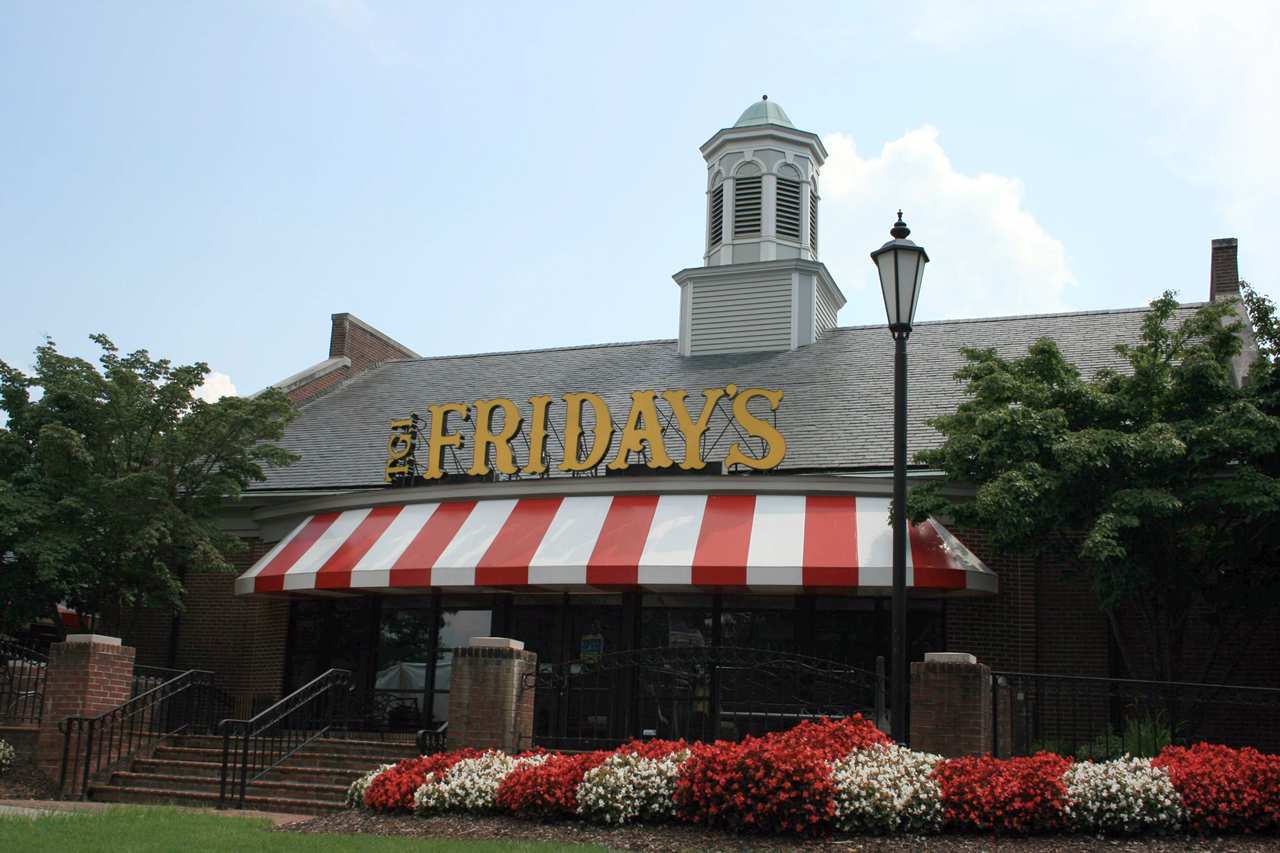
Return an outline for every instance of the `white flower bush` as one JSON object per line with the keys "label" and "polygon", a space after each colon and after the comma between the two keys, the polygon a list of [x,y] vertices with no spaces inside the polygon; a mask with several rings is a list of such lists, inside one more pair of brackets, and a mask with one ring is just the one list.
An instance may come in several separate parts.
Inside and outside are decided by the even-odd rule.
{"label": "white flower bush", "polygon": [[520,765],[539,764],[546,760],[546,754],[515,757],[494,749],[476,758],[459,761],[441,774],[428,774],[423,785],[414,794],[414,813],[425,815],[447,812],[480,812],[494,810],[498,787],[506,776]]}
{"label": "white flower bush", "polygon": [[1126,758],[1096,763],[1078,761],[1066,771],[1063,780],[1067,787],[1067,801],[1065,812],[1070,826],[1077,831],[1099,833],[1171,832],[1178,830],[1183,818],[1181,800],[1166,771],[1151,766],[1150,759]]}
{"label": "white flower bush", "polygon": [[835,826],[845,832],[877,833],[909,832],[913,833],[936,832],[941,829],[944,814],[939,786],[931,774],[941,756],[911,750],[895,744],[873,746],[855,751],[832,765],[832,778],[835,788]]}
{"label": "white flower bush", "polygon": [[16,752],[14,747],[5,740],[0,739],[0,776],[9,770],[15,760]]}
{"label": "white flower bush", "polygon": [[352,782],[348,789],[346,800],[346,807],[364,809],[364,795],[366,790],[375,777],[394,766],[394,764],[384,764],[369,771]]}
{"label": "white flower bush", "polygon": [[645,758],[633,753],[612,755],[602,764],[586,772],[576,792],[579,815],[607,824],[622,824],[637,820],[652,822],[667,820],[674,816],[674,792],[681,764],[689,757],[689,750],[682,750],[660,759]]}

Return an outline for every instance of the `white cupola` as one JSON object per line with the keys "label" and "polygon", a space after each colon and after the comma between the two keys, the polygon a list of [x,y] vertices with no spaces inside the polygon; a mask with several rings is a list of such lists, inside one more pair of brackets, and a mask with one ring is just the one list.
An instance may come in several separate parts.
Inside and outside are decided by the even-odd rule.
{"label": "white cupola", "polygon": [[683,355],[789,350],[811,343],[835,325],[836,313],[846,302],[825,267],[818,260],[818,174],[827,154],[817,134],[796,129],[780,106],[765,96],[746,110],[732,127],[720,130],[700,147],[708,168],[704,266],[679,271],[674,277],[682,289],[680,351]]}

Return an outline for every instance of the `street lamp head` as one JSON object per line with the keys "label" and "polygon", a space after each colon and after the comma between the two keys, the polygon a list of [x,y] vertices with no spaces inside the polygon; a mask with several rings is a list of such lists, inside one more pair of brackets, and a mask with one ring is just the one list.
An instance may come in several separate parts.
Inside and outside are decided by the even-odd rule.
{"label": "street lamp head", "polygon": [[878,271],[886,310],[888,325],[894,336],[906,337],[911,331],[925,265],[929,260],[924,248],[907,239],[911,231],[902,220],[902,210],[890,232],[892,239],[870,255]]}

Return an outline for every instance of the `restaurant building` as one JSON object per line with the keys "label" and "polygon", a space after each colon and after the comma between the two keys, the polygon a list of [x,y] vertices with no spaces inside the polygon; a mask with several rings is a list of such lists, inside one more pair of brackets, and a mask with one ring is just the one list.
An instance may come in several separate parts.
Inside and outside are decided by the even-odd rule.
{"label": "restaurant building", "polygon": [[[488,634],[521,640],[546,670],[579,673],[614,660],[622,676],[594,681],[597,705],[540,693],[538,725],[598,735],[697,735],[713,704],[728,707],[729,686],[711,683],[697,661],[678,673],[679,650],[736,649],[741,671],[813,667],[840,681],[874,673],[889,644],[892,339],[883,325],[841,327],[837,316],[847,299],[820,258],[822,141],[795,127],[777,103],[762,99],[700,147],[707,166],[705,253],[673,276],[680,297],[670,339],[425,358],[349,314],[333,314],[327,359],[278,383],[299,406],[281,444],[300,456],[227,508],[225,524],[250,545],[240,577],[212,574],[191,576],[183,614],[142,613],[131,632],[140,663],[211,669],[244,707],[260,707],[332,667],[350,669],[369,704],[371,725],[411,728],[448,719],[450,648]],[[971,652],[996,668],[1103,676],[1120,674],[1105,620],[1084,576],[1067,560],[1038,562],[989,551],[981,531],[950,530],[936,518],[912,529],[908,557],[910,655],[939,650]],[[953,377],[965,347],[991,347],[1011,358],[1047,336],[1085,373],[1122,366],[1114,347],[1137,340],[1145,308],[918,323],[911,338],[909,447],[911,454],[941,441],[928,421],[957,407],[964,389]],[[1213,245],[1212,300],[1238,293],[1234,239]],[[743,681],[739,693],[772,688]]]}

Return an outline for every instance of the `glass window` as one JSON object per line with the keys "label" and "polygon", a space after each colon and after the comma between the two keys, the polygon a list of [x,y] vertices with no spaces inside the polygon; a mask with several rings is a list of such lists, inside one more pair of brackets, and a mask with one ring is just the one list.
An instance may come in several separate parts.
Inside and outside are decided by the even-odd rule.
{"label": "glass window", "polygon": [[483,606],[484,601],[461,599],[456,601],[446,600],[441,612],[441,623],[439,631],[439,648],[436,659],[435,694],[433,699],[432,718],[435,722],[447,721],[448,717],[448,697],[452,671],[453,649],[467,646],[471,638],[491,635],[492,608]]}
{"label": "glass window", "polygon": [[387,602],[383,605],[379,637],[378,666],[374,680],[374,711],[387,729],[399,731],[417,730],[423,722],[428,673],[432,642],[431,599],[404,604]]}

